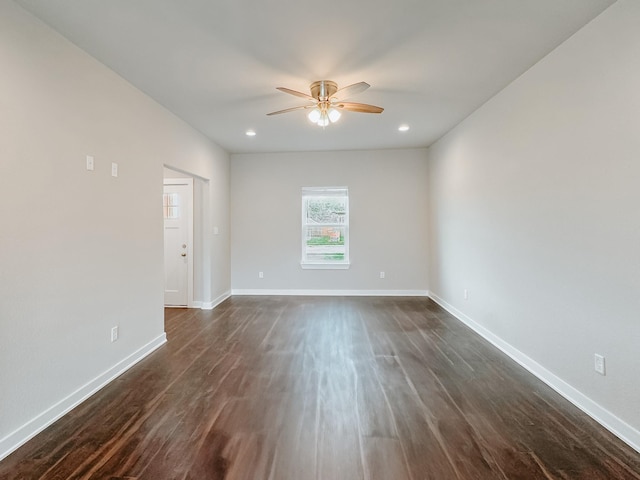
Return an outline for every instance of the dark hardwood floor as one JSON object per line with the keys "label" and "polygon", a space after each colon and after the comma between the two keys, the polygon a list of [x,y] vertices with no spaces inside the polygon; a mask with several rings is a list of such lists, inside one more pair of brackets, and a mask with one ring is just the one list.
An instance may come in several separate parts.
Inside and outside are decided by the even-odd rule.
{"label": "dark hardwood floor", "polygon": [[0,479],[162,479],[341,480],[364,479],[388,480],[421,479],[640,479],[640,455],[620,441],[426,298],[232,297],[212,311],[170,309],[165,312],[168,343],[0,463]]}

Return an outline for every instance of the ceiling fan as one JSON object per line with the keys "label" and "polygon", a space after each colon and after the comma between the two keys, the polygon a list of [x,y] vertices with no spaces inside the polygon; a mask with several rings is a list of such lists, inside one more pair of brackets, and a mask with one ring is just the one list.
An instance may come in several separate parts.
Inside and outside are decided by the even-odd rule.
{"label": "ceiling fan", "polygon": [[277,90],[308,100],[309,104],[290,108],[269,113],[266,115],[273,115],[285,113],[297,110],[310,110],[307,116],[311,122],[323,127],[327,126],[330,123],[334,123],[341,117],[341,110],[365,113],[382,113],[384,109],[373,105],[349,102],[342,101],[345,99],[362,92],[371,86],[365,82],[360,82],[338,89],[337,83],[329,80],[314,81],[310,86],[310,95],[283,87],[277,87]]}

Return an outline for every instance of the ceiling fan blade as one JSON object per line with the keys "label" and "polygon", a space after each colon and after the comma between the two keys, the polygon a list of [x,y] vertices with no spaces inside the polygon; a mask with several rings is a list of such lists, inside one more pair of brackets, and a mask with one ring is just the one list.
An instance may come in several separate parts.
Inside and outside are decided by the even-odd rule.
{"label": "ceiling fan blade", "polygon": [[378,114],[383,112],[384,108],[372,105],[366,104],[347,102],[340,102],[332,106],[343,109],[349,111],[364,113],[374,113]]}
{"label": "ceiling fan blade", "polygon": [[342,88],[336,91],[336,93],[332,96],[335,98],[344,99],[362,92],[369,88],[371,86],[365,82],[360,82]]}
{"label": "ceiling fan blade", "polygon": [[269,116],[279,114],[286,113],[297,110],[304,109],[314,108],[314,105],[306,105],[302,106],[299,106],[286,109],[273,112],[266,114]]}
{"label": "ceiling fan blade", "polygon": [[316,102],[316,99],[309,95],[298,91],[293,90],[283,87],[276,87],[277,90],[299,97],[304,98],[311,101]]}

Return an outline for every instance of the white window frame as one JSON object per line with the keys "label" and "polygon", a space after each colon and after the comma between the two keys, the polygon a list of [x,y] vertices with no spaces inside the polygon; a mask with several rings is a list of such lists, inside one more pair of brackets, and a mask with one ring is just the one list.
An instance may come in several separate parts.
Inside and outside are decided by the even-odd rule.
{"label": "white window frame", "polygon": [[[301,207],[302,214],[301,231],[301,249],[302,253],[301,266],[304,269],[348,269],[350,265],[349,254],[349,202],[348,187],[303,187]],[[311,260],[307,259],[307,229],[311,227],[339,227],[344,229],[344,260]],[[345,200],[346,211],[343,223],[333,223],[311,224],[307,222],[307,199],[316,197],[339,197]]]}

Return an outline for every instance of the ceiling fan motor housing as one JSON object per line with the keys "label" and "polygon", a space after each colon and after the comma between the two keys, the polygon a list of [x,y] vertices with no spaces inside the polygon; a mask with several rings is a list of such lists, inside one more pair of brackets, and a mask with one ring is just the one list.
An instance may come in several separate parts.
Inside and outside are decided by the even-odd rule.
{"label": "ceiling fan motor housing", "polygon": [[320,101],[326,101],[330,99],[337,92],[338,88],[337,84],[335,82],[327,80],[322,80],[314,82],[310,85],[311,96]]}

